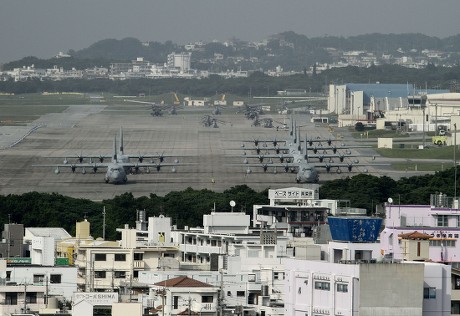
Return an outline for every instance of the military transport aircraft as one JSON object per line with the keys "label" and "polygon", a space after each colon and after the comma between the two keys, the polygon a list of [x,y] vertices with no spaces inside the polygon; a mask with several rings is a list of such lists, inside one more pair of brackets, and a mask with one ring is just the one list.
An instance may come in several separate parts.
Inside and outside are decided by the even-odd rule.
{"label": "military transport aircraft", "polygon": [[[124,149],[124,144],[123,129],[124,128],[120,127],[120,145],[118,149],[117,156],[120,161],[127,163],[131,162],[130,159],[135,159],[142,163],[146,159],[157,159],[162,163],[168,157],[176,157],[175,163],[179,162],[177,158],[180,156],[166,155],[165,156],[164,152],[160,153],[129,154],[125,154]],[[87,155],[82,153],[78,155],[69,155],[64,157],[60,156],[48,157],[46,158],[64,158],[63,164],[69,164],[69,158],[76,159],[76,162],[83,163],[85,159],[93,161],[97,160],[101,163],[103,163],[105,159],[109,159],[113,157],[113,154]]]}
{"label": "military transport aircraft", "polygon": [[[251,173],[253,168],[261,168],[265,173],[269,168],[273,168],[273,172],[277,173],[279,169],[288,172],[296,173],[296,182],[301,183],[314,183],[319,181],[319,174],[318,169],[322,169],[329,173],[334,167],[337,173],[341,173],[343,168],[351,172],[354,166],[374,166],[383,164],[359,164],[358,160],[346,162],[343,160],[353,157],[361,157],[356,155],[352,155],[349,148],[366,148],[369,146],[336,146],[328,140],[321,140],[331,145],[323,146],[317,146],[309,149],[308,145],[315,142],[319,142],[319,139],[313,141],[307,137],[302,142],[300,139],[300,130],[297,130],[295,123],[291,121],[290,139],[285,141],[273,140],[263,141],[254,139],[254,143],[255,147],[241,146],[245,150],[255,150],[257,154],[243,154],[244,160],[242,164],[236,164],[247,166],[246,173]],[[260,163],[249,163],[248,158],[257,158]],[[273,159],[280,159],[279,163],[273,161]],[[318,159],[318,162],[312,162],[311,159]],[[273,144],[273,147],[267,147],[269,143]],[[324,151],[318,154],[319,148]],[[333,162],[337,158],[341,162]],[[307,153],[311,149],[314,153]],[[279,146],[280,142],[285,145]],[[269,153],[273,150],[276,153]],[[258,145],[262,143],[262,148]],[[333,153],[327,153],[328,150]],[[302,143],[306,144],[303,147]]]}
{"label": "military transport aircraft", "polygon": [[161,116],[163,115],[163,111],[167,111],[168,113],[172,115],[176,115],[177,111],[178,105],[170,104],[159,103],[142,101],[126,99],[123,101],[128,102],[132,102],[137,103],[146,104],[151,106],[151,112],[150,114],[155,117],[156,116]]}
{"label": "military transport aircraft", "polygon": [[[163,154],[159,155],[125,155],[124,153],[122,140],[118,151],[116,137],[115,135],[113,146],[113,153],[110,157],[112,162],[104,162],[104,158],[108,158],[108,155],[94,156],[77,156],[77,162],[73,163],[68,162],[67,156],[62,164],[33,165],[33,167],[55,167],[55,173],[59,174],[61,168],[69,168],[74,173],[78,168],[82,174],[86,174],[87,169],[92,170],[94,174],[100,169],[106,169],[106,173],[104,179],[105,183],[122,184],[127,183],[127,174],[138,173],[141,169],[150,174],[150,168],[154,168],[159,172],[162,167],[172,167],[171,171],[176,173],[176,166],[180,163],[177,159],[172,163],[165,163]],[[159,162],[155,163],[153,160],[148,163],[143,162],[143,158],[157,158]],[[137,158],[139,162],[131,162],[129,158]],[[123,133],[121,128],[120,131],[120,136],[123,140]],[[93,162],[93,158],[99,159],[99,162]],[[89,158],[89,162],[84,162],[84,158]],[[63,158],[61,157],[46,157],[49,158]]]}

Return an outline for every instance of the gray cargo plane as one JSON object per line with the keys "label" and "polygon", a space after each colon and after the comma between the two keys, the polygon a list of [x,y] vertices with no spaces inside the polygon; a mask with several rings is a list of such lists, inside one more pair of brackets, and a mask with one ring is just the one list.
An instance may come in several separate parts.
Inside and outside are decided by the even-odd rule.
{"label": "gray cargo plane", "polygon": [[[321,141],[317,140],[313,141],[306,137],[305,141],[300,141],[300,132],[297,136],[295,123],[291,120],[290,139],[283,141],[278,140],[268,141],[254,140],[254,145],[257,147],[251,148],[242,145],[242,149],[249,150],[255,150],[257,154],[247,154],[240,156],[245,158],[242,165],[247,166],[246,173],[252,173],[251,168],[261,168],[265,172],[272,167],[275,174],[280,169],[286,172],[296,173],[296,183],[315,183],[319,181],[319,174],[318,169],[322,169],[329,173],[332,168],[336,168],[336,172],[340,173],[345,169],[351,172],[354,166],[375,166],[384,164],[359,164],[358,160],[350,162],[344,162],[344,159],[350,157],[358,157],[350,153],[348,148],[363,148],[369,146],[334,146],[330,140],[322,140],[329,145],[310,148],[307,145]],[[260,163],[249,163],[247,158],[258,158]],[[325,151],[330,149],[332,153],[318,153],[318,148]],[[261,153],[261,150],[267,151],[274,150],[277,154]],[[272,162],[277,158],[281,159],[279,163]],[[311,162],[313,158],[319,159],[319,162]],[[333,158],[338,158],[341,162],[334,162]],[[337,152],[338,149],[347,151],[345,153]],[[268,147],[266,143],[272,143],[273,147]],[[309,154],[308,150],[312,150],[315,154]],[[262,162],[266,157],[268,161]],[[279,147],[279,143],[285,144]],[[306,146],[301,146],[303,142]],[[329,161],[324,161],[327,157]],[[259,147],[260,142],[263,146]]]}
{"label": "gray cargo plane", "polygon": [[[164,155],[125,155],[123,151],[123,144],[122,140],[118,151],[116,137],[115,135],[113,147],[113,153],[111,156],[111,162],[104,162],[104,158],[108,158],[108,155],[96,156],[77,156],[78,159],[76,163],[69,163],[66,157],[62,164],[32,165],[35,167],[55,167],[55,173],[59,174],[61,168],[69,168],[73,172],[80,168],[82,174],[86,174],[86,170],[89,169],[96,173],[100,169],[106,169],[106,173],[104,179],[105,183],[122,184],[127,183],[127,174],[132,173],[137,173],[142,168],[148,173],[150,173],[150,168],[155,168],[158,172],[163,167],[172,167],[171,171],[174,173],[179,162],[177,159],[174,163],[166,163],[163,161]],[[143,158],[158,158],[159,162],[155,164],[152,160],[150,163],[143,163]],[[134,163],[130,161],[130,158],[137,158],[138,162]],[[90,162],[83,162],[83,158],[89,158]],[[123,140],[123,133],[121,128],[120,131],[120,136]],[[93,158],[99,159],[99,162],[93,162]],[[60,157],[52,157],[56,159]]]}
{"label": "gray cargo plane", "polygon": [[163,111],[168,111],[168,113],[172,115],[176,115],[178,106],[173,104],[169,104],[150,102],[142,101],[125,99],[124,101],[127,102],[131,102],[150,105],[151,107],[151,112],[150,114],[155,117],[157,116],[161,116],[163,115]]}

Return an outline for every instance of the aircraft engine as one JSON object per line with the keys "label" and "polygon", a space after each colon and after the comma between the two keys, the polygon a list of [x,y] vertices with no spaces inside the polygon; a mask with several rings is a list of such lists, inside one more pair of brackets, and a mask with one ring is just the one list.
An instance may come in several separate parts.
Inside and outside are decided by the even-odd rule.
{"label": "aircraft engine", "polygon": [[244,164],[248,164],[248,160],[245,158],[243,161]]}
{"label": "aircraft engine", "polygon": [[177,165],[179,163],[179,159],[176,158],[174,161]]}
{"label": "aircraft engine", "polygon": [[76,169],[76,168],[73,164],[71,167],[71,171],[74,173]]}
{"label": "aircraft engine", "polygon": [[277,174],[277,168],[275,166],[273,172],[275,174]]}
{"label": "aircraft engine", "polygon": [[82,174],[86,174],[86,169],[84,168],[82,168]]}
{"label": "aircraft engine", "polygon": [[98,169],[98,168],[96,165],[92,167],[93,173],[96,173]]}
{"label": "aircraft engine", "polygon": [[147,174],[150,173],[150,169],[151,168],[147,167],[146,166],[145,171]]}
{"label": "aircraft engine", "polygon": [[325,167],[327,172],[329,173],[331,169],[331,166],[330,165],[326,165],[326,167]]}
{"label": "aircraft engine", "polygon": [[344,160],[344,156],[342,155],[339,156],[340,162],[343,162]]}
{"label": "aircraft engine", "polygon": [[248,168],[247,167],[246,174],[250,174],[252,172],[250,168]]}
{"label": "aircraft engine", "polygon": [[349,172],[351,172],[353,167],[353,165],[351,164],[349,164],[348,167],[347,166]]}
{"label": "aircraft engine", "polygon": [[359,162],[359,161],[360,160],[356,159],[352,161],[356,164],[360,163]]}
{"label": "aircraft engine", "polygon": [[66,159],[65,157],[63,163],[66,164],[68,163],[67,157]]}
{"label": "aircraft engine", "polygon": [[341,174],[342,172],[342,171],[339,167],[336,172],[337,174]]}
{"label": "aircraft engine", "polygon": [[264,166],[263,164],[263,168],[264,172],[266,172],[268,168],[269,167],[265,164]]}

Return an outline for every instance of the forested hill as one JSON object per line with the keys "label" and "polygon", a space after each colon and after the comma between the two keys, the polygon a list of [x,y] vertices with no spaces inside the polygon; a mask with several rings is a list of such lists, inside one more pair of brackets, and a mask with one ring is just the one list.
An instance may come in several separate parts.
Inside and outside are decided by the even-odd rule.
{"label": "forested hill", "polygon": [[[214,208],[218,211],[230,211],[229,201],[234,200],[236,204],[235,210],[245,212],[252,216],[252,205],[268,204],[268,190],[256,192],[245,185],[241,185],[228,189],[222,193],[218,193],[207,190],[194,190],[190,188],[179,192],[171,192],[163,197],[153,194],[135,199],[131,193],[126,193],[109,200],[98,202],[67,197],[55,193],[51,194],[32,192],[21,195],[0,196],[0,223],[14,222],[23,224],[27,227],[63,227],[74,236],[75,230],[75,223],[82,220],[86,217],[91,223],[93,237],[102,237],[102,211],[104,207],[106,211],[107,239],[120,239],[115,230],[127,224],[134,228],[136,217],[136,210],[146,210],[146,216],[158,216],[162,214],[172,218],[172,222],[180,228],[186,225],[194,227],[202,225],[202,216],[211,212]],[[453,168],[432,175],[416,176],[396,181],[386,176],[380,177],[363,174],[327,182],[320,187],[320,199],[326,199],[349,200],[352,207],[366,208],[370,214],[377,205],[382,205],[390,197],[403,204],[411,204],[426,205],[430,203],[430,195],[442,192],[449,197],[453,197],[455,193],[455,169]]]}
{"label": "forested hill", "polygon": [[[200,60],[213,59],[216,54],[221,54],[226,58],[232,58],[241,57],[246,58],[253,57],[257,59],[259,64],[270,65],[294,65],[298,69],[307,65],[331,61],[331,55],[325,51],[332,48],[338,51],[347,51],[354,50],[371,52],[377,55],[388,54],[407,54],[414,50],[431,50],[447,52],[452,55],[448,58],[458,58],[460,51],[460,34],[442,39],[421,34],[370,34],[348,37],[329,36],[309,38],[303,35],[290,31],[273,35],[257,44],[253,44],[235,39],[224,42],[203,43],[192,55],[192,63],[198,66]],[[149,41],[143,42],[134,38],[125,38],[120,40],[114,39],[106,39],[99,41],[84,49],[71,50],[68,52],[73,58],[60,58],[59,62],[66,69],[74,67],[78,69],[97,66],[107,67],[114,62],[128,62],[140,56],[153,63],[165,63],[169,53],[184,51],[184,46],[169,41],[163,42]],[[4,64],[2,70],[8,70],[33,64],[38,68],[52,68],[56,63],[56,58],[51,58],[47,60],[30,57]]]}

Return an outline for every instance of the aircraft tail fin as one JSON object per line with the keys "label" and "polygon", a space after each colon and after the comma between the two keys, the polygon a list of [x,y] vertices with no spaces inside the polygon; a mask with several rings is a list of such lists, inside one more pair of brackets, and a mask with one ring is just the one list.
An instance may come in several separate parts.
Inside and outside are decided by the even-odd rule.
{"label": "aircraft tail fin", "polygon": [[122,154],[123,156],[124,152],[123,137],[123,130],[121,126],[120,128],[120,146],[119,150],[120,154]]}
{"label": "aircraft tail fin", "polygon": [[117,145],[116,136],[114,137],[113,150],[113,156],[112,158],[113,162],[117,162]]}

